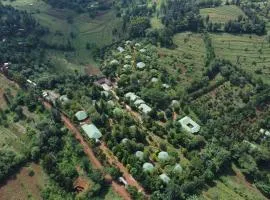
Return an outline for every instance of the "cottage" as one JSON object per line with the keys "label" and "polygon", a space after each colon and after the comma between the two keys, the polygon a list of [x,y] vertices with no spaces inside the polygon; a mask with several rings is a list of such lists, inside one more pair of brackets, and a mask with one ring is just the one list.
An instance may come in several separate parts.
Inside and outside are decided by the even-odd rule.
{"label": "cottage", "polygon": [[111,61],[110,64],[111,65],[118,65],[119,63],[119,61],[115,59]]}
{"label": "cottage", "polygon": [[59,99],[62,104],[68,103],[70,101],[68,97],[66,96],[68,95],[62,95],[62,97],[61,95]]}
{"label": "cottage", "polygon": [[99,140],[102,136],[101,132],[98,129],[94,124],[86,124],[82,125],[83,132],[84,131],[87,135],[90,139],[95,139],[93,140],[99,141]]}
{"label": "cottage", "polygon": [[107,91],[111,90],[111,89],[113,85],[111,81],[109,79],[105,78],[102,78],[94,82],[94,84],[103,88],[103,90]]}
{"label": "cottage", "polygon": [[151,79],[151,82],[155,83],[158,82],[158,78],[154,77]]}
{"label": "cottage", "polygon": [[145,104],[141,104],[138,108],[145,114],[147,114],[152,111],[151,107],[149,107],[149,106]]}
{"label": "cottage", "polygon": [[145,53],[147,51],[144,49],[140,49],[140,51],[139,49],[140,53]]}
{"label": "cottage", "polygon": [[191,117],[186,116],[185,117],[179,120],[179,122],[182,126],[183,129],[190,133],[195,133],[199,132],[200,128],[200,126],[194,121],[190,118]]}
{"label": "cottage", "polygon": [[174,173],[182,173],[183,169],[181,165],[180,164],[176,164],[173,170]]}
{"label": "cottage", "polygon": [[129,60],[133,57],[131,55],[127,55],[126,54],[125,59]]}
{"label": "cottage", "polygon": [[75,114],[75,118],[76,117],[78,121],[82,121],[86,120],[88,116],[86,112],[84,111],[79,111]]}
{"label": "cottage", "polygon": [[[60,96],[59,94],[53,91],[49,90],[44,90],[42,93],[42,95],[45,100],[54,104],[56,103],[56,101]],[[27,81],[27,82],[32,85],[35,86],[36,86],[36,84],[30,80]]]}

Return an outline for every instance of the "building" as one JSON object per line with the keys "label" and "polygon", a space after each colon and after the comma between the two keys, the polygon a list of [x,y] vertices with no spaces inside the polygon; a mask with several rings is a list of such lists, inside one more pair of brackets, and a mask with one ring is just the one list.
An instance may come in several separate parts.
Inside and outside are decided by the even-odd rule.
{"label": "building", "polygon": [[124,52],[126,50],[124,48],[119,46],[117,49],[120,53]]}
{"label": "building", "polygon": [[170,158],[168,153],[164,151],[161,151],[158,155],[158,159],[161,161],[166,161],[170,159],[168,158]]}
{"label": "building", "polygon": [[[53,91],[49,90],[44,90],[42,93],[43,98],[47,101],[52,103],[55,104],[57,100],[60,96],[59,94]],[[35,82],[34,84],[33,82],[29,80],[28,82],[29,84],[33,84],[34,86]]]}
{"label": "building", "polygon": [[173,167],[173,172],[176,173],[182,173],[183,169],[181,165],[180,164],[176,164],[174,168]]}
{"label": "building", "polygon": [[136,93],[131,92],[127,92],[129,93],[125,94],[125,97],[131,100],[132,101],[136,101],[134,100],[138,99],[140,98],[136,95],[134,94]]}
{"label": "building", "polygon": [[145,114],[147,114],[152,111],[152,108],[145,104],[140,104],[142,105],[138,106],[139,110],[140,110]]}
{"label": "building", "polygon": [[141,151],[137,151],[135,154],[135,155],[139,160],[143,160],[144,157],[144,153]]}
{"label": "building", "polygon": [[170,179],[167,175],[163,173],[164,174],[162,174],[158,177],[165,183],[169,183]]}
{"label": "building", "polygon": [[87,119],[88,118],[88,114],[84,111],[79,111],[75,114],[75,118],[76,117],[78,121],[83,121]]}
{"label": "building", "polygon": [[111,90],[112,86],[113,86],[112,82],[108,79],[104,77],[102,78],[101,78],[93,83],[98,86],[103,88],[103,90],[107,91]]}
{"label": "building", "polygon": [[135,106],[138,106],[145,103],[142,99],[137,99],[134,103]]}
{"label": "building", "polygon": [[142,62],[138,62],[140,63],[137,63],[136,67],[137,65],[137,68],[142,69],[144,69],[146,65],[146,64]]}
{"label": "building", "polygon": [[147,162],[143,164],[143,171],[146,172],[151,172],[155,169],[154,168],[153,164]]}
{"label": "building", "polygon": [[122,177],[119,177],[118,181],[121,183],[123,183],[126,188],[128,185],[127,181]]}
{"label": "building", "polygon": [[182,126],[183,129],[190,133],[195,133],[199,132],[200,128],[200,126],[194,121],[190,118],[191,117],[186,116],[185,117],[179,120],[179,122]]}
{"label": "building", "polygon": [[62,95],[62,97],[61,95],[59,99],[62,104],[68,103],[70,101],[68,97],[66,96],[68,95]]}
{"label": "building", "polygon": [[94,124],[86,124],[82,125],[82,128],[83,130],[90,139],[95,139],[93,140],[98,141],[102,136],[101,132],[98,129]]}
{"label": "building", "polygon": [[118,65],[119,63],[119,61],[115,59],[111,61],[110,64],[111,65]]}

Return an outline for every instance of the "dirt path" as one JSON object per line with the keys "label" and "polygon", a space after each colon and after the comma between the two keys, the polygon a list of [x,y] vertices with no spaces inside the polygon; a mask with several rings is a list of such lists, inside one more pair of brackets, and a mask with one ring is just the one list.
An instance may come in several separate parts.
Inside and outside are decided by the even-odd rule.
{"label": "dirt path", "polygon": [[[97,159],[92,150],[84,139],[80,132],[67,117],[62,114],[61,113],[61,118],[65,125],[75,137],[83,147],[85,153],[92,164],[94,168],[99,169],[103,169],[103,167],[99,160]],[[116,193],[120,195],[124,200],[131,200],[131,198],[125,187],[118,184],[117,182],[113,181],[111,176],[110,175],[106,175],[105,178],[107,182],[111,182],[112,186],[112,187]],[[43,101],[44,106],[48,109],[50,109],[52,108],[51,104],[48,103]]]}
{"label": "dirt path", "polygon": [[108,160],[108,161],[111,165],[115,165],[116,167],[120,169],[120,170],[123,174],[123,176],[126,180],[129,185],[136,187],[139,192],[143,192],[144,194],[144,190],[143,188],[132,176],[128,171],[126,167],[118,160],[108,148],[104,142],[102,142],[100,146],[100,148],[106,156]]}

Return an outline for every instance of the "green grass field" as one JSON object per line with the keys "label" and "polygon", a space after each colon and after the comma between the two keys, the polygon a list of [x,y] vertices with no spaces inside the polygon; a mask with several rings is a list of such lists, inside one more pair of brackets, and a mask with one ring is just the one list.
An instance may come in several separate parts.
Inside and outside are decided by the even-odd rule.
{"label": "green grass field", "polygon": [[250,73],[252,73],[256,78],[260,78],[267,83],[270,83],[269,74],[270,76],[270,70],[269,66],[270,62],[270,44],[266,37],[262,36],[250,35],[243,35],[221,34],[211,34],[212,41],[217,57],[226,59],[231,61],[232,63],[237,64],[237,66],[244,69]]}
{"label": "green grass field", "polygon": [[202,195],[201,194],[202,199],[209,200],[217,199],[220,200],[266,200],[267,198],[263,196],[257,188],[252,185],[248,182],[246,180],[243,174],[233,165],[233,172],[234,174],[226,176],[222,176],[219,180],[215,181],[215,186],[210,187],[206,190],[204,191]]}
{"label": "green grass field", "polygon": [[[61,65],[68,65],[68,68],[84,71],[86,66],[94,66],[98,65],[92,60],[91,51],[86,49],[86,43],[96,44],[99,48],[109,44],[118,39],[121,35],[113,35],[112,31],[114,27],[121,27],[121,19],[115,17],[115,13],[113,9],[99,14],[96,18],[92,19],[86,14],[79,14],[70,10],[62,9],[55,9],[41,0],[17,0],[13,2],[8,1],[2,2],[21,10],[25,10],[31,13],[38,21],[42,25],[49,28],[50,34],[43,38],[47,42],[51,44],[67,44],[68,39],[75,48],[76,52],[69,53],[57,52],[53,51],[51,55],[58,55],[53,57],[53,59],[59,59],[57,63]],[[72,23],[68,23],[68,18],[72,18]]]}
{"label": "green grass field", "polygon": [[171,56],[177,57],[179,66],[176,66],[181,69],[181,83],[184,86],[191,82],[192,80],[200,78],[205,68],[204,67],[206,52],[205,46],[202,35],[188,32],[183,32],[185,33],[180,33],[175,35],[173,39],[174,43],[178,46],[173,50],[164,48],[159,48],[159,54],[167,56],[164,58],[159,59],[170,68],[173,68],[168,63],[172,60]]}
{"label": "green grass field", "polygon": [[200,14],[204,17],[207,17],[205,16],[209,15],[209,20],[214,23],[223,23],[223,24],[229,21],[229,20],[233,20],[237,19],[239,15],[245,16],[245,15],[241,9],[234,5],[226,5],[222,6],[213,8],[205,8],[200,10]]}

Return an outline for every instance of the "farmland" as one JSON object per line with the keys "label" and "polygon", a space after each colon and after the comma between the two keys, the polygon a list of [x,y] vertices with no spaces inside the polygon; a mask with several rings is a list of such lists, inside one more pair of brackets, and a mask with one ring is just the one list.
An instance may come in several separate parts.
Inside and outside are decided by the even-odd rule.
{"label": "farmland", "polygon": [[1,84],[0,93],[0,109],[2,109],[6,108],[7,104],[7,103],[4,97],[4,94],[8,94],[7,93],[11,95],[11,96],[15,96],[18,89],[18,86],[14,83],[8,80],[7,78],[0,74],[0,86]]}
{"label": "farmland", "polygon": [[0,192],[1,200],[16,200],[20,199],[41,200],[41,192],[42,190],[48,182],[48,178],[46,174],[44,172],[40,165],[32,163],[31,162],[28,166],[21,168],[18,173],[14,174],[10,179],[0,186]]}
{"label": "farmland", "polygon": [[91,52],[91,49],[86,49],[86,43],[88,43],[95,48],[96,47],[102,47],[111,43],[119,38],[120,34],[113,35],[112,32],[113,28],[121,26],[121,19],[115,17],[115,12],[112,10],[101,13],[93,19],[86,14],[78,14],[73,11],[65,9],[56,9],[47,4],[42,1],[36,0],[18,0],[13,2],[5,1],[2,3],[10,5],[21,10],[25,10],[31,13],[40,24],[50,29],[50,33],[42,39],[50,44],[61,44],[65,45],[70,41],[71,45],[76,49],[72,52],[64,52],[52,50],[49,54],[57,64],[64,65],[68,65],[71,70],[77,69],[82,72],[84,72],[86,66],[90,64],[94,66],[97,64],[93,59]]}
{"label": "farmland", "polygon": [[202,74],[204,70],[204,65],[206,56],[206,52],[205,45],[203,40],[203,36],[200,34],[196,34],[188,32],[180,33],[175,35],[173,39],[176,48],[172,50],[163,48],[159,48],[158,51],[161,56],[160,63],[167,65],[168,69],[172,70],[171,64],[172,60],[171,57],[175,57],[179,63],[173,69],[180,70],[181,76],[180,75],[181,80],[181,84],[186,85],[193,80],[201,78]]}
{"label": "farmland", "polygon": [[209,16],[209,20],[213,23],[220,23],[224,24],[230,20],[236,20],[240,15],[245,16],[245,15],[241,9],[234,5],[223,5],[225,6],[221,6],[213,8],[205,8],[200,10],[200,14],[204,17]]}
{"label": "farmland", "polygon": [[252,74],[257,78],[260,78],[267,83],[270,83],[269,75],[270,73],[269,65],[270,61],[270,45],[266,37],[261,36],[249,35],[242,35],[220,34],[211,34],[214,49],[217,57],[229,60],[240,68],[241,68]]}

